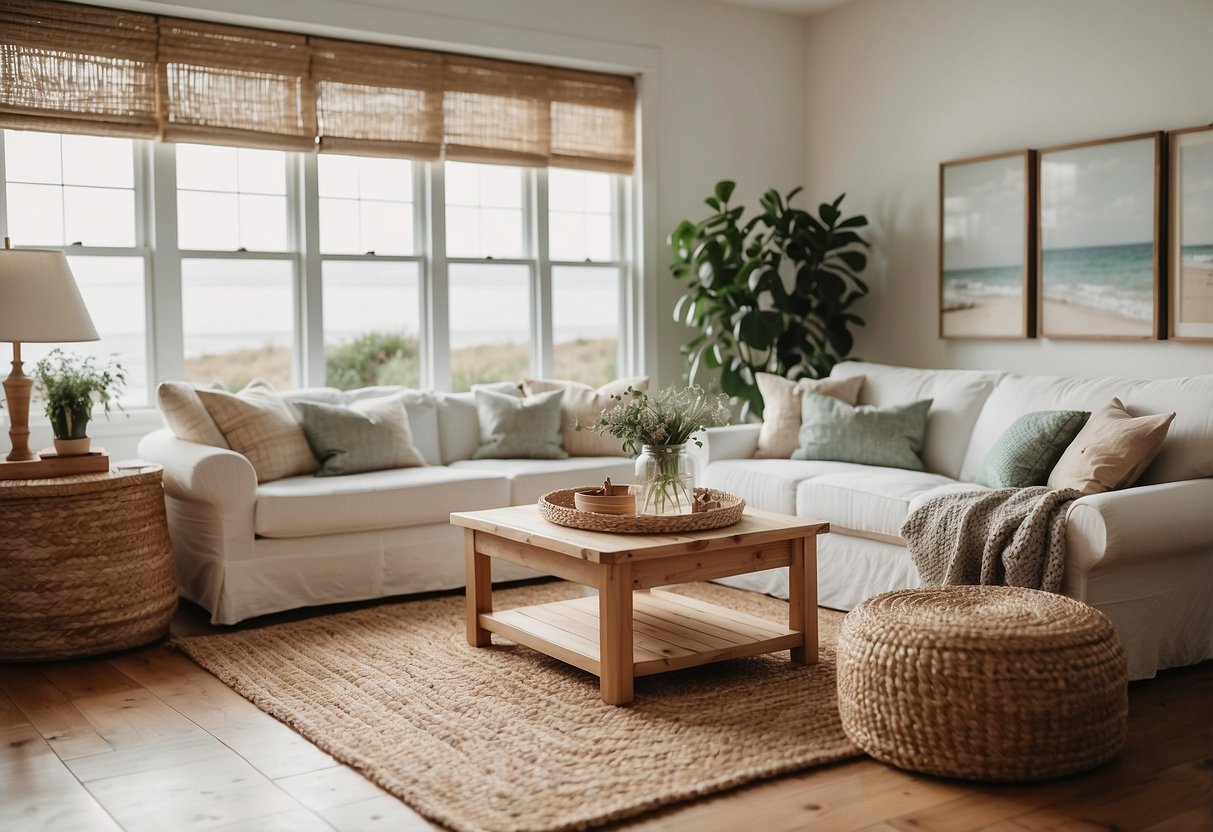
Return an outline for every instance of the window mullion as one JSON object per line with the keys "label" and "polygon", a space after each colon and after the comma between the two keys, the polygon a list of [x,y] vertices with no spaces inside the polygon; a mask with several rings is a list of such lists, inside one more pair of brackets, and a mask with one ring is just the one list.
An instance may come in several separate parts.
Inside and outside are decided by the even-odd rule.
{"label": "window mullion", "polygon": [[295,208],[298,220],[294,225],[297,235],[296,249],[301,255],[301,270],[297,285],[301,286],[300,338],[302,343],[301,361],[305,386],[321,386],[325,384],[326,374],[324,350],[322,264],[319,248],[318,158],[316,154],[301,154],[300,175],[295,178],[297,193],[291,203]]}
{"label": "window mullion", "polygon": [[439,162],[426,163],[427,198],[426,203],[427,227],[429,236],[426,248],[428,266],[423,277],[424,326],[429,330],[421,340],[429,345],[428,354],[423,356],[424,376],[435,389],[446,390],[451,388],[449,291],[448,268],[446,252],[445,180],[443,164]]}
{"label": "window mullion", "polygon": [[151,253],[153,290],[150,295],[155,325],[152,329],[154,378],[149,374],[152,386],[161,381],[185,378],[181,267],[181,254],[178,248],[175,145],[167,143],[154,143],[151,147],[152,162],[151,213]]}
{"label": "window mullion", "polygon": [[549,218],[548,169],[538,169],[533,176],[534,187],[530,190],[533,196],[527,215],[534,231],[530,236],[536,262],[537,272],[532,283],[534,290],[532,338],[532,364],[539,376],[545,378],[554,377],[554,337],[552,311],[552,274],[549,239]]}

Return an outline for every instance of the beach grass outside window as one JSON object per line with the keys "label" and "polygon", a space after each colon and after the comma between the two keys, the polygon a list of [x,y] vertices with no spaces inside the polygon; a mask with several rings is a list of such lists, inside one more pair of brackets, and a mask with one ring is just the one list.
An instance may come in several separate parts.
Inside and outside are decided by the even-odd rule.
{"label": "beach grass outside window", "polygon": [[[148,399],[149,360],[147,309],[149,267],[146,247],[142,247],[143,207],[139,198],[143,152],[142,143],[122,138],[6,130],[1,132],[4,187],[0,210],[5,233],[16,247],[62,248],[102,340],[70,344],[64,348],[79,354],[94,356],[100,361],[118,360],[127,371],[127,384],[121,402],[125,407],[144,405]],[[29,369],[59,344],[23,344],[23,359]]]}

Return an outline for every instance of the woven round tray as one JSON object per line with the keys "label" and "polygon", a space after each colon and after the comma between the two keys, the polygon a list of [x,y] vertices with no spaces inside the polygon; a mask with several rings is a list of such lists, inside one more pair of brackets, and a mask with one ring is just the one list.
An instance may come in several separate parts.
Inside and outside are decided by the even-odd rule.
{"label": "woven round tray", "polygon": [[612,515],[579,511],[574,506],[574,492],[595,486],[556,490],[543,495],[538,502],[540,514],[549,521],[562,526],[602,532],[642,534],[657,534],[675,532],[702,531],[720,528],[737,523],[742,517],[746,502],[735,495],[713,489],[695,488],[695,496],[710,493],[720,500],[721,507],[691,514],[669,515]]}

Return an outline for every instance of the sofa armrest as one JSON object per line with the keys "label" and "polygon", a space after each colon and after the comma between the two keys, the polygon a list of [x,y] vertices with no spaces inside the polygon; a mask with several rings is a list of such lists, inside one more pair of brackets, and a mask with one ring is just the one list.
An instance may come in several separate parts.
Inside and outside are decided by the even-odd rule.
{"label": "sofa armrest", "polygon": [[209,555],[223,558],[251,557],[254,537],[254,518],[257,496],[257,480],[255,470],[246,457],[234,451],[182,440],[167,430],[159,430],[145,436],[138,445],[139,457],[163,466],[165,494],[169,497],[170,530],[189,535],[189,541],[173,539],[178,548],[206,550]]}
{"label": "sofa armrest", "polygon": [[741,424],[709,428],[692,436],[702,441],[702,447],[697,447],[692,440],[688,448],[699,464],[701,472],[708,464],[725,459],[745,459],[752,458],[758,447],[758,439],[761,428],[761,423],[745,423]]}
{"label": "sofa armrest", "polygon": [[1213,477],[1147,486],[1087,496],[1075,501],[1068,512],[1066,531],[1067,556],[1071,564],[1085,572],[1111,565],[1213,551]]}

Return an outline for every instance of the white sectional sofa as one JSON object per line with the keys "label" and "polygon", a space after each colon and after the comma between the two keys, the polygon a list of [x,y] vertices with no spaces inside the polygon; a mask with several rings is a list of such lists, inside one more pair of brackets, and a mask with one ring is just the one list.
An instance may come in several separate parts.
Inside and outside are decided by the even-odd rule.
{"label": "white sectional sofa", "polygon": [[[405,401],[414,443],[429,465],[332,477],[297,476],[260,484],[248,459],[233,451],[181,440],[165,429],[149,434],[139,445],[140,457],[164,465],[164,483],[170,528],[183,596],[211,611],[213,623],[232,624],[251,617],[292,608],[460,587],[464,586],[463,531],[449,524],[449,513],[534,502],[546,491],[601,482],[608,476],[621,483],[633,479],[633,461],[626,457],[578,457],[559,460],[471,460],[479,442],[479,425],[473,395],[417,392]],[[401,390],[381,387],[345,392],[323,387],[286,393],[281,398],[341,404]],[[537,573],[507,564],[495,565],[494,580],[505,581],[534,577]]]}
{"label": "white sectional sofa", "polygon": [[[1162,450],[1134,488],[1079,498],[1067,515],[1067,561],[1062,592],[1101,609],[1117,628],[1129,657],[1129,678],[1148,678],[1163,668],[1193,664],[1213,657],[1213,375],[1161,380],[1019,376],[997,371],[922,370],[848,361],[835,367],[833,377],[864,375],[859,403],[880,406],[933,398],[923,450],[924,472],[836,462],[754,459],[760,425],[748,424],[708,430],[700,450],[701,484],[738,494],[754,507],[829,521],[832,533],[819,538],[819,598],[822,605],[846,611],[876,593],[919,586],[919,578],[898,531],[912,506],[941,489],[980,488],[972,483],[990,449],[1017,418],[1028,412],[1056,409],[1097,410],[1118,396],[1133,414],[1177,412]],[[786,569],[726,578],[723,583],[787,598]]]}

